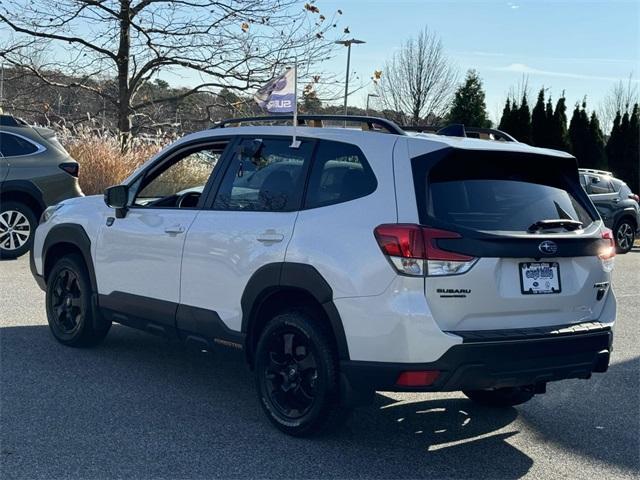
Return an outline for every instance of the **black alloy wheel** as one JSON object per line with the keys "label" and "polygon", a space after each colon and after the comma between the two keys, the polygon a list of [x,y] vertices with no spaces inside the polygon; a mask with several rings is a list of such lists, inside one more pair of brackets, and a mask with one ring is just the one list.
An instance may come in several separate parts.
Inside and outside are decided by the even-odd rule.
{"label": "black alloy wheel", "polygon": [[311,313],[296,310],[278,314],[268,322],[261,333],[255,352],[255,366],[256,382],[262,407],[271,422],[282,431],[292,436],[302,436],[314,434],[321,430],[339,425],[346,416],[347,411],[340,408],[338,384],[338,362],[329,327]]}
{"label": "black alloy wheel", "polygon": [[299,419],[310,411],[316,398],[316,387],[318,379],[318,371],[315,356],[309,344],[308,339],[295,329],[291,327],[272,332],[268,337],[267,349],[269,360],[263,375],[266,390],[273,405],[282,416],[291,419]]}
{"label": "black alloy wheel", "polygon": [[78,275],[68,268],[62,268],[57,273],[56,278],[49,280],[54,282],[52,289],[51,300],[51,308],[53,315],[52,319],[56,328],[64,335],[72,336],[75,331],[80,327],[83,313],[82,308],[82,293],[80,289]]}
{"label": "black alloy wheel", "polygon": [[111,326],[111,322],[103,317],[96,309],[92,308],[92,290],[88,272],[82,256],[75,254],[69,254],[59,259],[55,264],[47,277],[46,302],[47,319],[53,336],[61,343],[75,347],[84,347],[93,346],[101,342],[107,334]]}

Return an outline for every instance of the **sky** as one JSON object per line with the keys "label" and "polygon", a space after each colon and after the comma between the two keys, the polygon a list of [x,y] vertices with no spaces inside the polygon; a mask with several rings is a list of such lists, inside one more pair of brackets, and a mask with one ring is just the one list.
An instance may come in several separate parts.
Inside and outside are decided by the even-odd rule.
{"label": "sky", "polygon": [[[628,79],[632,73],[634,82],[640,81],[640,0],[572,1],[534,0],[495,1],[366,0],[317,0],[316,5],[324,12],[343,10],[341,23],[349,28],[352,36],[368,43],[352,47],[352,69],[367,80],[375,69],[383,69],[384,63],[404,41],[426,26],[440,36],[447,54],[463,76],[467,69],[477,69],[485,84],[487,110],[493,121],[499,120],[507,93],[526,77],[533,97],[529,102],[534,103],[539,89],[544,86],[556,100],[564,89],[570,108],[586,95],[588,107],[595,109],[616,81]],[[323,66],[328,70],[344,73],[346,64],[346,51]],[[349,102],[362,107],[370,89],[365,88]]]}

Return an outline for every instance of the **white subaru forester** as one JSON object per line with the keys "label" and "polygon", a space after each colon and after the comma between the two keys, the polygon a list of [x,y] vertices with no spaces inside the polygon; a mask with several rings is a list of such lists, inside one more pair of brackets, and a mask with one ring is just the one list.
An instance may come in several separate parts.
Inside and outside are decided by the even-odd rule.
{"label": "white subaru forester", "polygon": [[36,232],[31,257],[32,273],[46,294],[47,317],[55,339],[68,346],[92,346],[103,340],[113,322],[183,340],[202,349],[218,347],[242,350],[255,375],[259,398],[268,417],[281,431],[302,436],[332,423],[347,409],[371,399],[375,391],[462,391],[472,400],[494,406],[517,405],[544,391],[547,382],[573,378],[584,378],[607,370],[617,303],[609,281],[615,253],[612,237],[580,184],[575,159],[566,153],[530,147],[496,131],[482,132],[494,140],[468,138],[461,126],[439,134],[409,134],[389,121],[367,117],[349,117],[359,128],[327,128],[328,120],[347,123],[343,117],[299,117],[298,148],[292,148],[293,127],[284,125],[231,126],[240,121],[222,123],[216,128],[186,136],[158,154],[122,183],[99,196],[72,199],[47,209]]}

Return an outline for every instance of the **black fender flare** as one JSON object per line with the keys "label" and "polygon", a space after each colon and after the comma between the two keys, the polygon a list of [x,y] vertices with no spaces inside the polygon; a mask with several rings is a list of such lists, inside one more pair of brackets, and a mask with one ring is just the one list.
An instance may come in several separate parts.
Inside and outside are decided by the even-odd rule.
{"label": "black fender flare", "polygon": [[616,212],[612,225],[612,229],[615,229],[620,221],[625,218],[629,218],[636,226],[636,230],[639,226],[638,224],[637,226],[635,211],[632,207],[626,207]]}
{"label": "black fender flare", "polygon": [[42,192],[36,185],[29,181],[23,180],[7,180],[0,182],[0,191],[4,197],[4,195],[9,195],[16,192],[30,196],[39,207],[42,212],[46,207]]}
{"label": "black fender flare", "polygon": [[87,267],[93,292],[97,294],[97,285],[94,267],[91,255],[91,242],[86,232],[82,226],[78,224],[66,223],[55,225],[48,233],[43,246],[42,255],[43,275],[47,264],[47,257],[52,248],[59,244],[66,243],[77,247],[80,251]]}
{"label": "black fender flare", "polygon": [[241,297],[242,317],[241,331],[248,339],[248,331],[255,318],[260,304],[273,293],[286,288],[293,288],[309,294],[319,303],[329,321],[337,345],[339,360],[346,360],[350,358],[345,334],[342,321],[333,301],[333,292],[331,287],[316,268],[307,264],[288,262],[277,262],[264,265],[255,272],[248,282]]}

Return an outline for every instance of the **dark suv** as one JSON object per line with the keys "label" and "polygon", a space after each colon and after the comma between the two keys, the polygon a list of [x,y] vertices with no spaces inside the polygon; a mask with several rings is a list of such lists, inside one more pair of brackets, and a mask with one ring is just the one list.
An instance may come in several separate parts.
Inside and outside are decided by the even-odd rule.
{"label": "dark suv", "polygon": [[56,139],[55,132],[50,129],[30,126],[21,120],[9,115],[0,115],[0,258],[16,258],[27,252],[31,247],[33,240],[33,233],[45,208],[67,198],[82,196],[78,181],[78,163],[72,159]]}
{"label": "dark suv", "polygon": [[640,199],[637,194],[634,194],[624,181],[615,178],[611,172],[591,169],[579,169],[581,183],[599,212],[606,226],[613,230],[618,253],[628,253],[633,246],[640,224]]}

